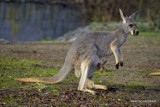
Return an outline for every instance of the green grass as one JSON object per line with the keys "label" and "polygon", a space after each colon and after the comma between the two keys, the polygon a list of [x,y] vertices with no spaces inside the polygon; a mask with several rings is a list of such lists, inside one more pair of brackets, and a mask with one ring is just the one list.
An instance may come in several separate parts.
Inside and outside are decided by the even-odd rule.
{"label": "green grass", "polygon": [[[58,70],[53,68],[48,67],[48,65],[44,62],[40,60],[34,59],[19,58],[15,58],[10,56],[4,55],[6,56],[0,56],[0,77],[1,75],[0,81],[0,85],[1,89],[0,90],[10,89],[26,89],[24,90],[32,89],[36,89],[40,91],[45,90],[53,93],[54,94],[58,94],[62,91],[67,90],[72,87],[72,89],[76,89],[77,88],[78,80],[74,75],[75,74],[71,74],[66,80],[59,84],[54,84],[50,85],[41,83],[32,83],[22,84],[14,79],[17,79],[15,78],[33,77],[50,77],[54,75],[58,72]],[[12,101],[11,98],[10,101]],[[73,85],[74,84],[76,85]]]}
{"label": "green grass", "polygon": [[[32,77],[46,77],[54,75],[54,74],[58,71],[53,68],[54,69],[49,69],[48,70],[47,65],[43,64],[45,63],[39,60],[28,59],[22,58],[16,58],[8,56],[1,56],[0,61],[0,77],[1,75],[0,81],[0,85],[1,89],[14,88],[20,88],[20,84],[15,80],[15,78]],[[40,85],[36,85],[35,87],[43,87],[45,86],[38,84]],[[43,67],[40,66],[44,65],[43,66]],[[45,66],[47,67],[44,67]]]}
{"label": "green grass", "polygon": [[155,44],[156,45],[160,43],[160,31],[156,32],[144,32],[142,31],[141,33],[141,30],[138,36],[135,36],[129,35],[129,43],[131,44],[144,45],[148,45],[153,44],[154,45]]}
{"label": "green grass", "polygon": [[145,36],[150,36],[154,37],[159,36],[160,38],[160,31],[154,32],[156,31],[150,32],[142,32],[144,31],[140,32],[140,35]]}

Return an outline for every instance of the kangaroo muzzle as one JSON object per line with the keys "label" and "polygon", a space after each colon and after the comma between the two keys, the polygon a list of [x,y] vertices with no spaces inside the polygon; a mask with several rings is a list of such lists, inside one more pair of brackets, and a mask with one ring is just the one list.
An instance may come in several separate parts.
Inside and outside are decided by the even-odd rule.
{"label": "kangaroo muzzle", "polygon": [[133,33],[134,36],[136,36],[140,33],[139,32],[138,30],[134,30]]}

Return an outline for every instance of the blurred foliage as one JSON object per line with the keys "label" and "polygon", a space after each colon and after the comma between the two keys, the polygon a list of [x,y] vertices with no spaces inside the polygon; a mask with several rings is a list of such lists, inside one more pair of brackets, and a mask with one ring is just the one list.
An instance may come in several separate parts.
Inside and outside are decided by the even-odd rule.
{"label": "blurred foliage", "polygon": [[119,15],[118,8],[121,8],[123,11],[125,15],[130,15],[132,12],[139,11],[139,15],[138,20],[145,22],[148,22],[150,27],[150,30],[156,30],[156,31],[160,29],[160,1],[158,0],[122,0],[124,1],[120,0],[83,0],[85,7],[86,12],[87,20],[92,21],[109,21],[118,20],[120,19]]}

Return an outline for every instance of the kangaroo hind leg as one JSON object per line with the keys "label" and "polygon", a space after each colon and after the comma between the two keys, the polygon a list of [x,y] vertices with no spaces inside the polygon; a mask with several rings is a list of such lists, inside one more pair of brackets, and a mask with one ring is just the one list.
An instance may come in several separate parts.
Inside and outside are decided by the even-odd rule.
{"label": "kangaroo hind leg", "polygon": [[88,92],[94,95],[95,95],[96,92],[92,90],[88,89],[87,88],[87,82],[88,74],[91,69],[91,65],[92,65],[90,62],[84,61],[81,63],[81,77],[79,83],[78,90],[81,91]]}
{"label": "kangaroo hind leg", "polygon": [[92,75],[92,77],[87,79],[87,87],[89,88],[93,88],[98,89],[107,90],[107,86],[104,85],[94,84],[93,77]]}

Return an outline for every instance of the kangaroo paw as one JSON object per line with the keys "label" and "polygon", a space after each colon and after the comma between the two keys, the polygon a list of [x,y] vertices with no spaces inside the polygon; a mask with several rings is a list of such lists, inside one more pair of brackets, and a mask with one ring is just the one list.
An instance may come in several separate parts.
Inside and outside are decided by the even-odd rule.
{"label": "kangaroo paw", "polygon": [[96,93],[94,90],[86,89],[81,89],[83,90],[78,90],[81,91],[91,93],[93,95],[97,94]]}
{"label": "kangaroo paw", "polygon": [[107,86],[103,85],[95,84],[94,87],[95,89],[99,89],[106,90],[108,89]]}
{"label": "kangaroo paw", "polygon": [[115,65],[116,69],[119,69],[119,63],[118,63]]}
{"label": "kangaroo paw", "polygon": [[120,66],[123,66],[125,64],[122,62],[120,62]]}

